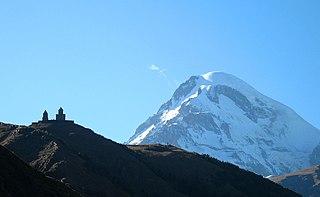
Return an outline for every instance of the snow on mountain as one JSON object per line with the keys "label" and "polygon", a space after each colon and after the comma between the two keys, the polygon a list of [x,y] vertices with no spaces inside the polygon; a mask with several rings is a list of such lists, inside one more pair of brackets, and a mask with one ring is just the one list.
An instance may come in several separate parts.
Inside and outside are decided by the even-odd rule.
{"label": "snow on mountain", "polygon": [[294,171],[310,166],[309,157],[312,151],[320,143],[320,131],[304,120],[290,108],[261,94],[245,82],[232,75],[221,72],[212,72],[199,76],[193,76],[179,87],[174,93],[171,99],[160,107],[159,111],[138,127],[134,135],[129,139],[128,144],[171,144],[187,150],[210,155],[221,160],[233,163],[241,167],[265,176],[270,174],[277,175]]}

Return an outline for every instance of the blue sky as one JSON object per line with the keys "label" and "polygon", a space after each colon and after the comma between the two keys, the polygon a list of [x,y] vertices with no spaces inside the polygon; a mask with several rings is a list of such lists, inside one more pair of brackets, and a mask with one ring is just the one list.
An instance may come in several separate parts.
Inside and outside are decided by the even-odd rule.
{"label": "blue sky", "polygon": [[157,111],[161,104],[169,99],[178,85],[192,76],[218,70],[232,74],[244,80],[264,94],[289,106],[314,126],[320,129],[320,94],[319,89],[320,59],[320,1],[271,0],[267,1],[203,1],[176,0],[150,1],[97,1],[32,1],[0,1],[0,81],[1,87],[0,110],[0,121],[19,124],[28,124],[41,118],[42,112],[46,109],[49,113],[49,118],[53,118],[59,107],[64,107],[68,119],[73,119],[78,123],[118,142],[125,142],[140,124]]}

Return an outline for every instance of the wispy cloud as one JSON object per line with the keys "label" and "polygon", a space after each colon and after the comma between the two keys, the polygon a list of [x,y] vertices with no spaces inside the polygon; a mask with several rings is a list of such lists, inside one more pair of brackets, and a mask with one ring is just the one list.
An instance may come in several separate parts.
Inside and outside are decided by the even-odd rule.
{"label": "wispy cloud", "polygon": [[157,71],[161,73],[164,73],[164,71],[157,66],[153,65],[152,65],[148,68],[154,71]]}
{"label": "wispy cloud", "polygon": [[172,87],[172,84],[169,79],[165,71],[167,70],[163,69],[159,68],[161,67],[154,65],[153,65],[149,66],[149,68],[150,70],[158,72],[165,80],[170,88]]}

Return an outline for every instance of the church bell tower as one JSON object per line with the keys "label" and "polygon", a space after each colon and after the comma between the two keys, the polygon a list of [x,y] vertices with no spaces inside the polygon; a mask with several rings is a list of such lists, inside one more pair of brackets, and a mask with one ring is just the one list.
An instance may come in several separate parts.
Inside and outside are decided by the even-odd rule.
{"label": "church bell tower", "polygon": [[48,122],[48,114],[46,110],[43,112],[42,122],[45,122],[43,123]]}
{"label": "church bell tower", "polygon": [[59,121],[65,121],[66,117],[65,113],[64,115],[63,113],[63,109],[60,107],[58,111],[58,114],[56,114],[56,120]]}

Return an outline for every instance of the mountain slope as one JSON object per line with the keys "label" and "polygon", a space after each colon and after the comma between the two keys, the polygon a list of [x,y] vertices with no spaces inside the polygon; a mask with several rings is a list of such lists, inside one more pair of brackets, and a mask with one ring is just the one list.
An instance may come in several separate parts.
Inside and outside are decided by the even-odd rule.
{"label": "mountain slope", "polygon": [[[200,155],[196,153],[191,153],[169,145],[143,145],[139,146],[135,145],[133,146],[129,146],[130,149],[134,150],[140,154],[143,162],[159,176],[170,184],[178,191],[185,193],[188,196],[267,196],[274,196],[291,195],[295,196],[297,195],[284,190],[278,185],[271,185],[269,180],[263,178],[251,172],[243,170],[232,164],[222,162],[212,158],[207,155]],[[251,185],[255,187],[247,187]]]}
{"label": "mountain slope", "polygon": [[[0,127],[0,144],[5,146],[38,170],[65,183],[83,195],[92,197],[97,196],[199,196],[198,194],[205,196],[298,196],[298,195],[258,175],[242,170],[235,166],[228,164],[194,153],[189,153],[171,146],[156,145],[144,146],[123,146],[96,134],[91,130],[75,124],[67,124],[61,123],[35,124],[27,127],[23,126],[8,125]],[[254,189],[247,186],[255,184]]]}
{"label": "mountain slope", "polygon": [[37,197],[41,197],[45,196],[50,197],[57,197],[55,196],[63,197],[67,196],[74,197],[81,196],[66,186],[62,183],[44,176],[42,173],[38,172],[22,161],[17,157],[7,150],[2,146],[0,146],[0,195],[3,197],[13,197],[17,196],[22,197],[27,197],[32,196]]}
{"label": "mountain slope", "polygon": [[295,172],[281,176],[271,178],[271,180],[277,183],[282,185],[283,187],[288,188],[299,193],[305,197],[320,197],[320,166],[312,166],[312,167]]}
{"label": "mountain slope", "polygon": [[[69,185],[75,190],[85,196],[91,197],[100,196],[130,196],[133,194],[143,196],[145,192],[150,192],[155,190],[155,185],[162,187],[164,195],[170,194],[180,196],[173,190],[165,186],[165,182],[158,178],[137,159],[132,154],[126,147],[117,144],[96,134],[92,131],[77,124],[51,123],[49,124],[39,124],[28,126],[13,126],[9,129],[1,131],[2,135],[0,139],[0,143],[13,152],[26,162],[38,170],[49,176],[53,177]],[[143,187],[147,187],[146,191],[143,191]],[[148,180],[149,176],[153,179]]]}
{"label": "mountain slope", "polygon": [[212,72],[201,76],[193,76],[179,87],[174,93],[171,99],[160,107],[159,111],[139,126],[133,136],[128,140],[128,144],[134,145],[141,144],[170,144],[191,151],[208,154],[221,160],[229,162],[262,175],[278,175],[310,166],[309,157],[314,147],[319,143],[320,131],[305,121],[290,108],[263,95],[243,81],[229,74],[218,72]]}
{"label": "mountain slope", "polygon": [[311,165],[320,165],[320,144],[318,144],[313,150],[310,156],[310,161]]}

